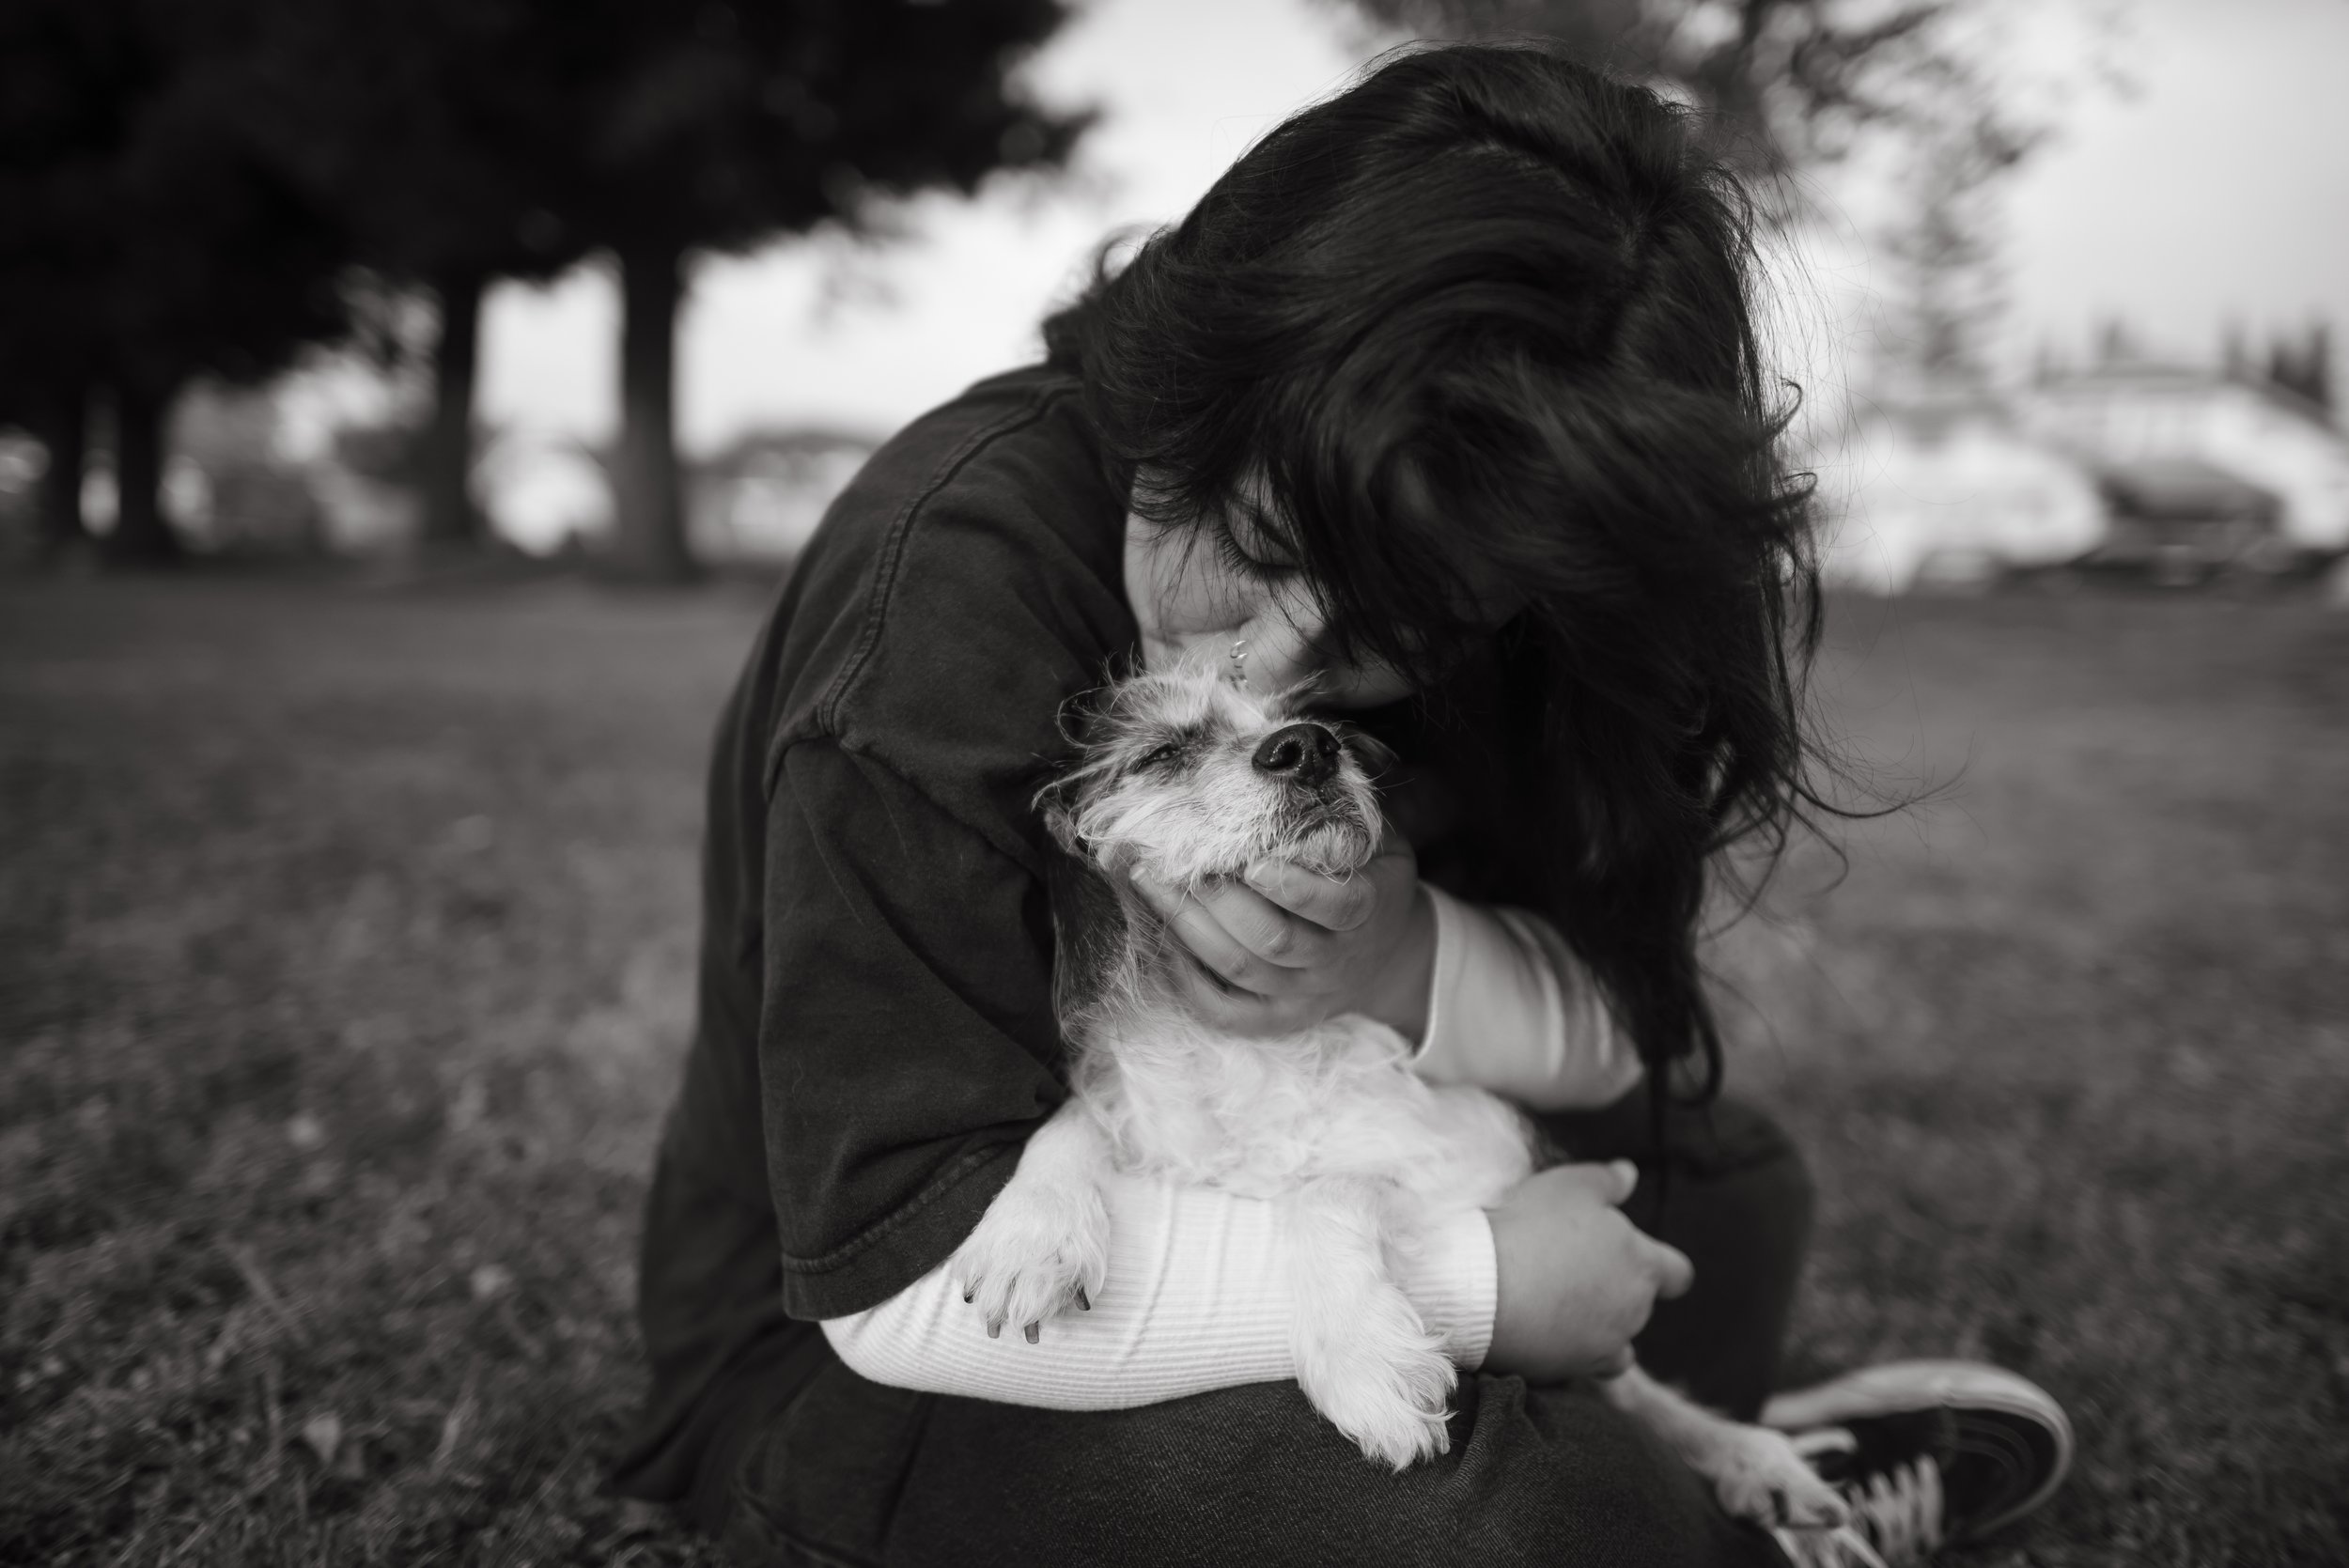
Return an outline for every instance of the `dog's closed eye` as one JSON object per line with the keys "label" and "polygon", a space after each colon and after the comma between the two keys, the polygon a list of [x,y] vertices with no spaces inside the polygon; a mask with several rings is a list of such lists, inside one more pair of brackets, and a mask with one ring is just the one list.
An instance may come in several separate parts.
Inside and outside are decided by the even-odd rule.
{"label": "dog's closed eye", "polygon": [[1194,729],[1185,729],[1166,738],[1160,743],[1147,750],[1130,765],[1129,771],[1146,771],[1166,768],[1192,759],[1206,737]]}

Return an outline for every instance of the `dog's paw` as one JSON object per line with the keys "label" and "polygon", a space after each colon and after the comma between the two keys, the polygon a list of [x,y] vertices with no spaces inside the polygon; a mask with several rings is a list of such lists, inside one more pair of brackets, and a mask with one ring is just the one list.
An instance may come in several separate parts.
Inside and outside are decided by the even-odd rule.
{"label": "dog's paw", "polygon": [[1378,1299],[1305,1337],[1299,1355],[1299,1384],[1314,1405],[1369,1457],[1398,1470],[1449,1450],[1448,1404],[1458,1374],[1438,1338],[1427,1333],[1401,1292],[1388,1290]]}
{"label": "dog's paw", "polygon": [[1396,1470],[1449,1451],[1448,1403],[1457,1374],[1448,1358],[1434,1349],[1417,1349],[1381,1360],[1361,1358],[1331,1369],[1313,1401],[1325,1416],[1369,1457]]}
{"label": "dog's paw", "polygon": [[1848,1523],[1849,1510],[1842,1497],[1805,1462],[1782,1435],[1761,1427],[1738,1425],[1722,1429],[1718,1449],[1701,1467],[1713,1484],[1719,1502],[1730,1514],[1767,1527],[1782,1527],[1799,1530],[1825,1530]]}
{"label": "dog's paw", "polygon": [[1107,1272],[1109,1224],[1099,1193],[1092,1185],[1024,1183],[1015,1177],[999,1194],[949,1265],[949,1275],[981,1316],[989,1337],[998,1337],[1006,1324],[1019,1328],[1031,1343],[1038,1342],[1041,1323],[1073,1310],[1085,1311],[1103,1287]]}

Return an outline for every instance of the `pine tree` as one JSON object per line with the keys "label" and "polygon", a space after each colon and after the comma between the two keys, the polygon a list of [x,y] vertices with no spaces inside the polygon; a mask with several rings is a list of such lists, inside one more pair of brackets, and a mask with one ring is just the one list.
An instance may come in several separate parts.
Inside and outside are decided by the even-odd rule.
{"label": "pine tree", "polygon": [[1923,101],[1972,86],[1968,67],[1951,49],[1939,24],[1953,8],[1947,0],[1880,4],[1844,0],[1350,0],[1353,8],[1380,25],[1410,35],[1455,38],[1548,37],[1595,63],[1667,85],[1706,111],[1703,126],[1719,147],[1754,174],[1771,176],[1843,154],[1859,132],[1912,117]]}

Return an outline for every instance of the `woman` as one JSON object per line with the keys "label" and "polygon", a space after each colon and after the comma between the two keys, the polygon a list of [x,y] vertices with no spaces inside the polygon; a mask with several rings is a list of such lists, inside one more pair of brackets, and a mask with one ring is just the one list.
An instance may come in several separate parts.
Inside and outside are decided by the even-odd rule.
{"label": "woman", "polygon": [[[641,1306],[656,1386],[622,1488],[681,1503],[745,1561],[1778,1561],[1782,1543],[1723,1516],[1694,1480],[1572,1378],[1640,1359],[1709,1402],[1751,1418],[1769,1393],[1810,1212],[1803,1171],[1775,1126],[1713,1094],[1720,1058],[1693,950],[1710,864],[1729,843],[1783,831],[1802,797],[1797,685],[1816,621],[1801,495],[1780,472],[1751,327],[1738,193],[1663,101],[1535,50],[1461,47],[1405,54],[1268,135],[1174,228],[1047,325],[1048,364],[982,383],[893,440],[843,496],[786,591],[726,713],[711,774],[698,1031],[646,1219]],[[1194,899],[1151,889],[1198,963],[1195,1004],[1245,1030],[1365,1011],[1423,1042],[1417,1069],[1511,1094],[1580,1162],[1541,1173],[1410,1266],[1463,1376],[1447,1456],[1393,1477],[1363,1463],[1287,1383],[1278,1236],[1246,1200],[1131,1187],[1114,1194],[1112,1284],[1081,1331],[987,1340],[941,1271],[1060,1098],[1044,834],[1030,802],[1062,756],[1061,709],[1119,666],[1209,656],[1267,691],[1302,680],[1395,748],[1392,846],[1371,876],[1343,886],[1277,864]],[[1882,1370],[1783,1402],[1890,1556],[2035,1504],[2061,1472],[2069,1437],[2046,1396],[1990,1369]]]}

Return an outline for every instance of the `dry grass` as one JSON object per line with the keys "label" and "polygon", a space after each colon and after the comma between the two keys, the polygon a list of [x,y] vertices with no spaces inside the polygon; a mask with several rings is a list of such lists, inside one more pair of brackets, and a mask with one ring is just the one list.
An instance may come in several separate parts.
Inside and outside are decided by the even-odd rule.
{"label": "dry grass", "polygon": [[633,1234],[651,1137],[688,1024],[701,758],[709,723],[756,619],[747,600],[601,600],[574,593],[417,598],[203,581],[12,593],[0,607],[0,833],[8,871],[0,938],[8,955],[1,1153],[0,1560],[144,1562],[678,1560],[687,1549],[663,1524],[599,1497],[599,1472],[640,1385],[630,1325]]}
{"label": "dry grass", "polygon": [[[0,599],[0,1560],[111,1563],[691,1561],[696,1549],[660,1519],[600,1497],[597,1483],[639,1387],[630,1328],[630,1258],[644,1168],[687,1026],[699,774],[708,726],[757,616],[742,596],[619,598],[560,586],[427,593],[201,581],[15,587]],[[1828,1192],[1801,1353],[1814,1369],[1895,1353],[1969,1351],[2024,1368],[2065,1398],[2084,1435],[2081,1474],[2046,1519],[1981,1560],[2172,1564],[2349,1558],[2349,617],[2179,600],[1995,600],[1843,610],[1828,692],[1860,745],[1898,777],[1968,769],[1942,803],[1854,831],[1849,877],[1803,856],[1774,902],[1781,919],[1734,932],[1721,959],[1754,1005],[1733,1075],[1798,1124]]]}
{"label": "dry grass", "polygon": [[1824,690],[1861,753],[1897,776],[1955,781],[1937,803],[1848,831],[1849,873],[1837,887],[1821,855],[1800,856],[1773,900],[1781,921],[1741,927],[1724,943],[1724,966],[1753,1003],[1735,1076],[1776,1103],[1801,1136],[1822,1184],[1824,1227],[1796,1341],[1812,1372],[1902,1354],[1968,1353],[2019,1369],[2059,1393],[2080,1431],[2080,1469],[2042,1523],[1979,1555],[1982,1561],[2138,1564],[2349,1562],[2349,617],[2290,605],[2092,598],[1841,607]]}

